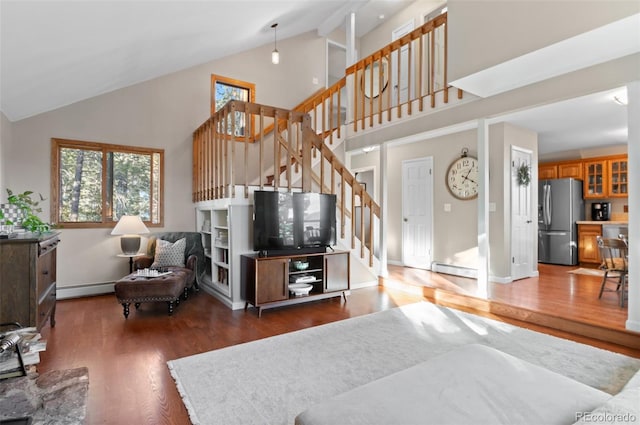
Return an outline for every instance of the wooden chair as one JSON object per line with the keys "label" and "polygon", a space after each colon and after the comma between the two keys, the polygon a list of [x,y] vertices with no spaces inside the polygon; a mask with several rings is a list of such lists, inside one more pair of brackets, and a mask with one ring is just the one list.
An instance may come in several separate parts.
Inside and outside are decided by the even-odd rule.
{"label": "wooden chair", "polygon": [[[597,241],[602,262],[600,268],[604,270],[604,274],[599,294],[600,299],[604,291],[618,292],[620,299],[620,306],[623,307],[627,295],[628,257],[628,247],[625,239],[617,238],[603,238],[597,235]],[[615,283],[615,289],[606,288],[608,283]],[[611,272],[616,272],[616,276],[609,276]]]}

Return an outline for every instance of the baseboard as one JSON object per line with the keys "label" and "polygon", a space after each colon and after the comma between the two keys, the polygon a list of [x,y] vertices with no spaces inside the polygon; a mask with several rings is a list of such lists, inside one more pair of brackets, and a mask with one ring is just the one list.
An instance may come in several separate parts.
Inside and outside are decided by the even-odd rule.
{"label": "baseboard", "polygon": [[212,287],[207,285],[206,283],[200,283],[200,289],[222,302],[224,305],[233,310],[237,310],[245,308],[245,302],[243,301],[237,302],[233,302],[230,300],[228,298]]}
{"label": "baseboard", "polygon": [[353,284],[351,285],[351,289],[359,289],[368,287],[377,286],[379,285],[377,280],[370,280],[372,281],[359,282],[361,283]]}
{"label": "baseboard", "polygon": [[446,264],[434,262],[431,266],[431,270],[434,272],[447,274],[470,278],[477,279],[477,270],[475,269],[464,267]]}
{"label": "baseboard", "polygon": [[56,299],[60,300],[65,299],[75,298],[107,294],[115,292],[114,288],[115,282],[105,282],[107,283],[86,284],[67,286],[58,286],[56,289]]}

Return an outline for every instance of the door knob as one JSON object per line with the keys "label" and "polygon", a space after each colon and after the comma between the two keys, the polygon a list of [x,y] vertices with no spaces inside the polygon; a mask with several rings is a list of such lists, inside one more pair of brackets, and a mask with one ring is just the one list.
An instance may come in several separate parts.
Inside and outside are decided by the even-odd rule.
{"label": "door knob", "polygon": [[406,216],[403,220],[404,222],[408,222],[408,218],[407,220]]}
{"label": "door knob", "polygon": [[526,223],[530,223],[533,221],[531,220],[527,220]]}

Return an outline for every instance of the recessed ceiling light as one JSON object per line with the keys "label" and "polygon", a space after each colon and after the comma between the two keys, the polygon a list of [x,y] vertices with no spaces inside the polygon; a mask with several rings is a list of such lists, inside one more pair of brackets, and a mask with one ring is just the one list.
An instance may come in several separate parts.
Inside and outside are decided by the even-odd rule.
{"label": "recessed ceiling light", "polygon": [[381,14],[377,17],[381,20],[383,20],[385,17],[385,15],[383,14]]}

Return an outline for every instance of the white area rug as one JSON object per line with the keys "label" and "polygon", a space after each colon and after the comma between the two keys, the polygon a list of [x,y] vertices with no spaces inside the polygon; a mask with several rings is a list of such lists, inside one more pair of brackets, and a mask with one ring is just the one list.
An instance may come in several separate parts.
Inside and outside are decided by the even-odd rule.
{"label": "white area rug", "polygon": [[640,360],[507,324],[424,302],[406,306],[200,354],[167,362],[194,424],[243,424],[293,424],[295,416],[315,403],[414,365],[462,345],[478,343],[490,346],[612,394],[616,394],[640,367]]}
{"label": "white area rug", "polygon": [[[569,273],[576,274],[580,274],[593,276],[597,276],[601,277],[604,276],[604,271],[600,269],[582,268],[571,270],[567,272]],[[610,272],[607,277],[615,277],[619,276],[619,273],[615,272]]]}

